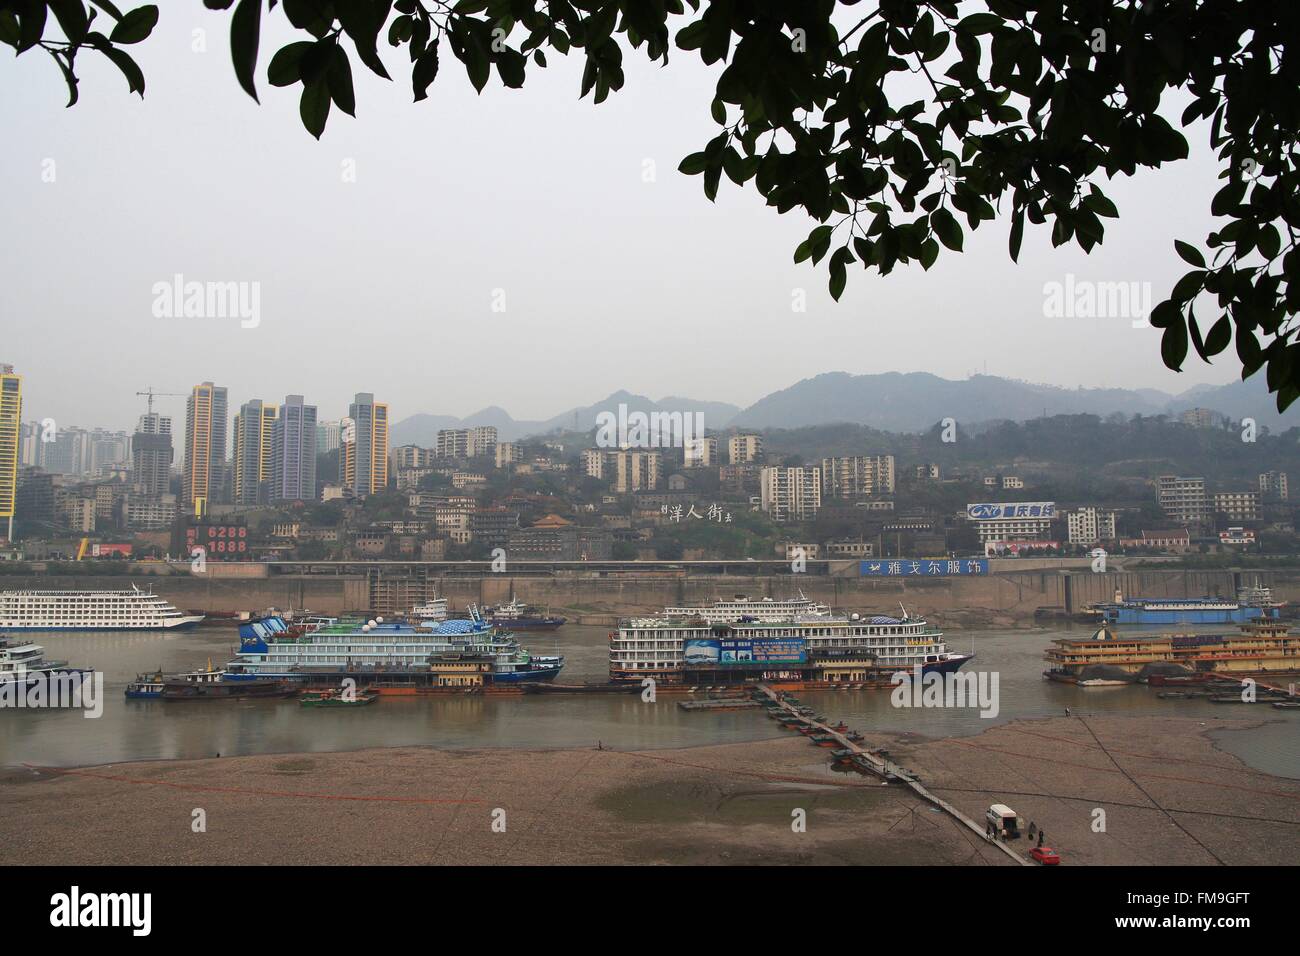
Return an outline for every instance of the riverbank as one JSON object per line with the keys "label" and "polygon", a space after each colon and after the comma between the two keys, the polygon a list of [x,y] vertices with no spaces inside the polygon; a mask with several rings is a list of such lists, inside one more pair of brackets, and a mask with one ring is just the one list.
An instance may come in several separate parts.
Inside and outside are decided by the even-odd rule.
{"label": "riverbank", "polygon": [[[72,770],[5,768],[0,778],[0,863],[93,864],[592,864],[1009,864],[1005,857],[903,789],[828,769],[827,752],[798,737],[640,753],[589,749],[538,750],[409,748],[134,763]],[[911,735],[868,735],[943,797],[978,819],[990,802],[1005,802],[1043,827],[1069,863],[1292,863],[1300,812],[1300,782],[1261,774],[1216,748],[1208,733],[1253,726],[1248,721],[1165,718],[1093,717],[1016,721],[968,738],[926,741]],[[1106,832],[1092,832],[1093,807],[1107,810]],[[807,822],[803,833],[791,827],[800,810]]]}

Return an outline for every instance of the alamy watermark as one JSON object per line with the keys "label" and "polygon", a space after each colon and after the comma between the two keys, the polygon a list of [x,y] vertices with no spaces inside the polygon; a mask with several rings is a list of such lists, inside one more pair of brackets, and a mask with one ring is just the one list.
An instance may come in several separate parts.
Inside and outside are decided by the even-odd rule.
{"label": "alamy watermark", "polygon": [[153,300],[152,313],[156,318],[191,318],[212,319],[239,318],[242,329],[258,328],[261,320],[261,289],[259,281],[186,281],[183,274],[177,273],[168,281],[155,282],[152,287]]}
{"label": "alamy watermark", "polygon": [[921,664],[915,664],[911,672],[898,670],[891,677],[891,682],[895,687],[891,694],[891,703],[898,708],[979,708],[981,718],[996,718],[999,712],[999,673],[986,671],[955,673],[924,672]]}
{"label": "alamy watermark", "polygon": [[662,448],[677,447],[697,450],[705,432],[703,412],[656,412],[629,411],[627,403],[620,403],[616,411],[600,411],[596,417],[597,430],[596,445],[601,448]]}
{"label": "alamy watermark", "polygon": [[1148,327],[1152,303],[1151,283],[1135,281],[1098,282],[1076,279],[1073,273],[1067,273],[1064,282],[1050,281],[1043,285],[1044,304],[1043,311],[1046,318],[1068,318],[1101,319],[1128,318],[1134,328]]}
{"label": "alamy watermark", "polygon": [[99,672],[62,671],[45,674],[17,675],[12,679],[0,684],[0,709],[81,709],[85,718],[100,718],[103,713],[103,674]]}

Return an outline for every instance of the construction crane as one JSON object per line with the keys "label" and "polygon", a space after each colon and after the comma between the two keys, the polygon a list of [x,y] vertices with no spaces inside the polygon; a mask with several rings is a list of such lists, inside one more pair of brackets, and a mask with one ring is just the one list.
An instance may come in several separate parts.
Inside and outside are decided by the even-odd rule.
{"label": "construction crane", "polygon": [[148,413],[152,415],[153,400],[155,396],[172,397],[186,397],[184,393],[170,393],[156,392],[150,385],[146,391],[137,391],[136,396],[147,396],[148,402]]}

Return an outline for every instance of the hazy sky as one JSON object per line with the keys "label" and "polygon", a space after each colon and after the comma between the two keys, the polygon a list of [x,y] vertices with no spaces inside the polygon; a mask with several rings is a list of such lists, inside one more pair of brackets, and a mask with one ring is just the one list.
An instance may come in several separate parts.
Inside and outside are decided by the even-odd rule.
{"label": "hazy sky", "polygon": [[[3,211],[0,233],[0,358],[25,375],[26,418],[52,416],[61,423],[129,428],[145,405],[137,389],[183,392],[204,379],[229,387],[231,405],[302,392],[325,419],[340,417],[355,391],[373,391],[400,419],[418,411],[462,415],[499,404],[517,418],[545,418],[618,390],[747,403],[819,372],[929,371],[954,379],[976,371],[1062,385],[1183,388],[1235,379],[1234,356],[1215,368],[1192,360],[1181,376],[1162,368],[1156,329],[1134,329],[1128,319],[1045,319],[1043,283],[1065,279],[1150,282],[1155,303],[1183,272],[1170,240],[1204,238],[1217,169],[1201,136],[1190,161],[1106,186],[1123,218],[1107,221],[1106,245],[1087,257],[1074,245],[1053,251],[1046,229],[1028,228],[1019,267],[1006,257],[1007,223],[994,222],[967,236],[965,255],[944,254],[929,273],[906,267],[883,279],[852,266],[847,290],[838,305],[826,294],[826,270],[792,263],[792,251],[814,223],[767,208],[754,190],[724,182],[716,205],[703,198],[700,178],[678,175],[675,165],[716,133],[708,108],[717,71],[678,51],[664,70],[629,53],[625,89],[600,106],[577,98],[581,60],[552,55],[549,70],[531,68],[523,91],[506,91],[495,81],[478,97],[448,50],[428,101],[412,104],[405,51],[380,46],[396,82],[381,81],[356,63],[358,119],[334,111],[321,143],[300,128],[295,92],[267,85],[264,67],[288,31],[264,32],[259,67],[260,108],[238,88],[229,60],[226,15],[168,3],[153,38],[134,48],[149,83],[144,101],[130,94],[117,71],[90,52],[80,58],[81,103],[65,111],[66,91],[53,62],[39,52],[0,57]],[[188,280],[260,282],[260,326],[241,329],[239,319],[155,318],[153,286],[179,273]],[[158,409],[183,418],[183,398],[159,399]],[[807,289],[807,313],[790,308],[795,288]],[[195,28],[206,29],[206,53],[192,50]],[[491,311],[495,290],[504,291],[505,313]],[[53,159],[54,183],[41,181]]]}

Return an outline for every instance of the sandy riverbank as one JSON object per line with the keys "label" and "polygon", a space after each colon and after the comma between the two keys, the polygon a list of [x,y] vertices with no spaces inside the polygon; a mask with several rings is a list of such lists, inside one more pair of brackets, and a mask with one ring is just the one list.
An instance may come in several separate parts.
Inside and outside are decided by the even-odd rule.
{"label": "sandy riverbank", "polygon": [[[0,863],[110,864],[391,863],[423,864],[668,863],[741,864],[1009,864],[1005,857],[904,789],[828,770],[828,753],[798,737],[749,743],[652,752],[393,749],[138,763],[65,771],[8,767],[0,776]],[[1017,721],[969,738],[929,741],[897,736],[875,738],[942,796],[976,818],[994,800],[1006,802],[1043,827],[1069,863],[1295,863],[1300,829],[1300,782],[1260,774],[1214,747],[1207,730],[1251,726],[1247,721],[1096,717]],[[1093,807],[1107,810],[1106,833],[1092,832]],[[206,811],[206,833],[192,830],[195,809]],[[791,830],[795,810],[806,811],[806,832]]]}

